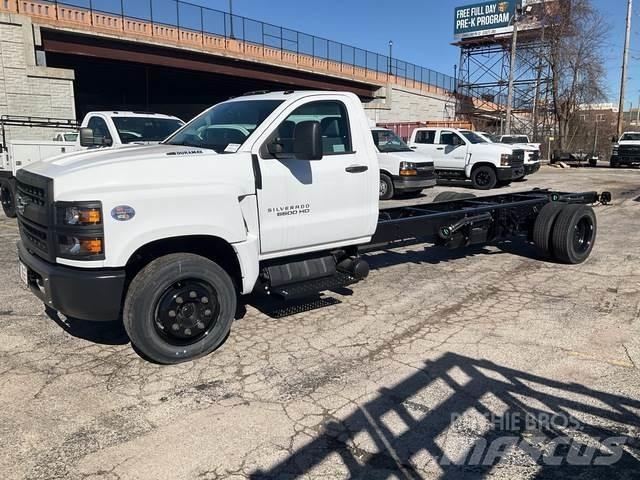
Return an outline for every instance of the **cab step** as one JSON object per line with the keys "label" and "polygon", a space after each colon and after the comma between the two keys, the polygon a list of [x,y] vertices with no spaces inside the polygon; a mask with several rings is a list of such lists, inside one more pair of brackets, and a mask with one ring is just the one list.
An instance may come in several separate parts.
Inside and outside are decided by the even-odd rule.
{"label": "cab step", "polygon": [[310,280],[277,287],[272,287],[270,290],[271,295],[285,301],[290,300],[306,298],[311,297],[323,291],[332,290],[350,285],[359,282],[354,276],[338,271],[334,275]]}

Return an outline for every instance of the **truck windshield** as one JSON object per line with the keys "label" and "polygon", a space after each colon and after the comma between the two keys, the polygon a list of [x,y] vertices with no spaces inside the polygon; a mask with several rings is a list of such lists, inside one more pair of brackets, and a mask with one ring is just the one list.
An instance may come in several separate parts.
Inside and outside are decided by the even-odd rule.
{"label": "truck windshield", "polygon": [[620,141],[640,141],[640,133],[624,133],[620,139]]}
{"label": "truck windshield", "polygon": [[214,150],[218,153],[235,153],[251,134],[283,101],[277,100],[245,100],[218,104],[191,121],[185,128],[168,139],[165,143],[172,145],[181,145]]}
{"label": "truck windshield", "polygon": [[126,144],[133,143],[159,142],[165,139],[183,125],[183,122],[177,119],[166,118],[138,117],[114,116],[112,119],[122,143]]}
{"label": "truck windshield", "polygon": [[471,131],[465,130],[464,130],[460,132],[469,142],[473,144],[488,143],[487,141],[480,136],[475,133]]}
{"label": "truck windshield", "polygon": [[505,136],[503,137],[502,138],[502,143],[508,144],[512,144],[529,143],[529,141],[528,137],[524,136]]}
{"label": "truck windshield", "polygon": [[372,134],[374,142],[381,153],[403,152],[412,151],[405,142],[398,137],[395,133],[389,130],[372,130]]}

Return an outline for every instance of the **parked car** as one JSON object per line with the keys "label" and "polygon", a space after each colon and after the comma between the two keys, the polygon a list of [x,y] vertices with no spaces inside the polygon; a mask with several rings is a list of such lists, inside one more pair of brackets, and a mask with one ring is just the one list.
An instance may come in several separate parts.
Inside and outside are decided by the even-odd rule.
{"label": "parked car", "polygon": [[[0,150],[0,199],[5,215],[12,218],[16,216],[15,209],[15,176],[17,171],[32,163],[54,158],[59,155],[91,148],[120,147],[131,145],[151,144],[158,143],[184,125],[183,121],[176,117],[161,114],[113,111],[91,112],[86,115],[80,127],[79,133],[58,133],[52,142],[14,140],[5,144],[4,138]],[[47,123],[37,122],[37,126],[47,128]],[[50,123],[49,126],[56,127],[57,123]],[[26,119],[25,126],[31,123]]]}
{"label": "parked car", "polygon": [[413,150],[391,130],[382,128],[372,128],[372,136],[377,149],[380,172],[380,186],[379,199],[388,200],[399,194],[417,194],[425,188],[436,186],[435,168],[433,160],[429,157]]}
{"label": "parked car", "polygon": [[640,132],[625,132],[619,139],[615,138],[612,139],[614,143],[612,154],[610,161],[610,166],[614,168],[625,165],[631,166],[634,165],[640,165]]}
{"label": "parked car", "polygon": [[418,128],[413,131],[409,144],[411,148],[430,156],[434,159],[434,163],[438,179],[457,179],[470,180],[476,189],[488,190],[501,185],[505,185],[524,176],[524,150],[505,145],[488,143],[485,139],[471,131],[445,128]]}
{"label": "parked car", "polygon": [[[489,143],[504,143],[518,149],[522,149],[525,153],[525,159],[524,163],[525,175],[519,179],[515,180],[521,180],[530,175],[537,172],[540,168],[540,144],[530,143],[528,137],[524,136],[515,136],[511,137],[503,136],[497,136],[491,135],[485,132],[474,132]],[[512,143],[509,141],[505,142],[501,141],[506,138],[508,140],[525,140],[525,143]]]}

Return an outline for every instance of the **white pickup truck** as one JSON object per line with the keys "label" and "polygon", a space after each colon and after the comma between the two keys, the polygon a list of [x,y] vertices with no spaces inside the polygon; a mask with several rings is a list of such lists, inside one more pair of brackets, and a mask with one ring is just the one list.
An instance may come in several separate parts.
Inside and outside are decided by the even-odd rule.
{"label": "white pickup truck", "polygon": [[358,97],[351,93],[306,91],[254,94],[232,99],[210,108],[159,145],[77,152],[27,166],[17,172],[17,211],[21,239],[18,248],[21,281],[48,307],[73,318],[95,321],[122,319],[132,343],[142,355],[159,363],[177,363],[208,354],[220,346],[228,335],[242,294],[262,294],[285,300],[303,298],[360,281],[370,272],[364,252],[427,241],[452,248],[509,238],[534,239],[542,251],[565,263],[579,263],[587,259],[595,242],[596,221],[593,209],[584,204],[610,200],[610,194],[591,192],[576,194],[539,190],[471,199],[453,198],[447,201],[379,210],[379,163],[367,118]]}
{"label": "white pickup truck", "polygon": [[453,179],[470,180],[476,189],[487,190],[501,185],[505,185],[524,176],[524,151],[520,149],[514,149],[506,145],[490,144],[473,132],[466,130],[461,130],[450,128],[416,128],[412,133],[409,143],[410,147],[433,158],[438,179]]}
{"label": "white pickup truck", "polygon": [[614,137],[613,140],[614,144],[610,161],[610,167],[615,168],[624,165],[640,165],[640,132],[626,132],[618,139]]}
{"label": "white pickup truck", "polygon": [[[537,172],[540,168],[540,144],[530,143],[528,137],[524,136],[499,136],[493,135],[483,132],[474,132],[479,136],[489,143],[502,143],[510,146],[515,149],[521,149],[525,152],[524,163],[525,175],[517,180],[521,180],[530,175]],[[520,141],[521,139],[525,143],[512,143],[512,141]]]}
{"label": "white pickup truck", "polygon": [[383,128],[372,128],[372,135],[378,154],[380,169],[380,187],[379,196],[380,200],[389,200],[397,194],[417,194],[425,188],[436,186],[435,168],[433,160],[429,157],[413,150],[391,130]]}
{"label": "white pickup truck", "polygon": [[[161,114],[113,111],[91,112],[84,117],[79,134],[71,132],[57,133],[52,141],[9,141],[6,146],[0,145],[0,199],[5,215],[15,218],[15,175],[18,170],[30,164],[68,153],[89,148],[120,147],[127,145],[157,143],[166,138],[185,123],[178,118]],[[47,127],[46,122],[35,122],[31,126]],[[49,125],[55,128],[55,123]]]}

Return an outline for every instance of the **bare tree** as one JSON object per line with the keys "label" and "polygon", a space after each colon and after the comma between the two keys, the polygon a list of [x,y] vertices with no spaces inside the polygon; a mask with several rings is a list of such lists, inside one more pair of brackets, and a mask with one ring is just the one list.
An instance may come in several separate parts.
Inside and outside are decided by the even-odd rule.
{"label": "bare tree", "polygon": [[551,71],[553,111],[558,129],[557,146],[562,150],[566,150],[571,134],[571,123],[581,105],[599,102],[606,96],[603,45],[607,32],[607,25],[603,17],[593,5],[591,0],[559,0],[555,5],[547,9],[545,23],[545,38],[548,45],[545,55]]}

